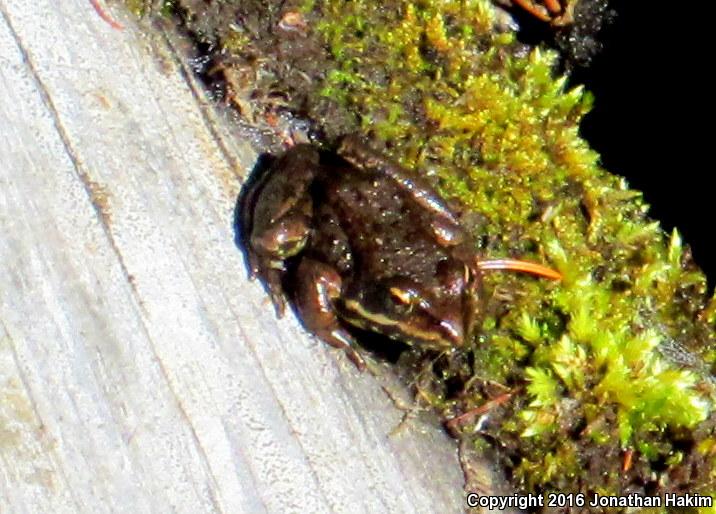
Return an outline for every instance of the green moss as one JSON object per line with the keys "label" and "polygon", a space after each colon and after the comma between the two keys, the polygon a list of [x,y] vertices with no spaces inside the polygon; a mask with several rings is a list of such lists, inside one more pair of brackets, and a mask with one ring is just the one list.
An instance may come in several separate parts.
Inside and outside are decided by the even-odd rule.
{"label": "green moss", "polygon": [[177,0],[124,0],[128,8],[135,16],[142,17],[152,12],[157,12],[166,16],[173,12],[173,11],[176,6]]}
{"label": "green moss", "polygon": [[126,0],[126,3],[130,11],[136,16],[140,17],[144,15],[147,9],[146,0]]}

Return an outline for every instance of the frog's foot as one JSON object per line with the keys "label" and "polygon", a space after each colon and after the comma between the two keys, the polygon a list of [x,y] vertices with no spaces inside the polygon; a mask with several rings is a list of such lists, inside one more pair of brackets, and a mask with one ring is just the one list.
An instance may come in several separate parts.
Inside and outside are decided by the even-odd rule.
{"label": "frog's foot", "polygon": [[340,327],[334,329],[329,331],[316,331],[316,334],[324,341],[332,346],[343,350],[346,355],[360,371],[364,371],[366,366],[365,361],[358,351],[355,350],[354,346],[356,343],[354,338],[344,329]]}
{"label": "frog's foot", "polygon": [[352,335],[342,327],[336,315],[334,303],[341,293],[341,279],[337,271],[330,266],[311,259],[303,259],[297,269],[297,281],[295,304],[305,327],[324,341],[334,347],[342,349],[359,370],[363,371],[366,365],[364,360],[355,349],[356,342]]}
{"label": "frog's foot", "polygon": [[276,268],[262,269],[260,268],[256,273],[261,279],[265,288],[268,292],[275,309],[278,317],[284,317],[286,301],[282,282],[283,270],[275,269]]}

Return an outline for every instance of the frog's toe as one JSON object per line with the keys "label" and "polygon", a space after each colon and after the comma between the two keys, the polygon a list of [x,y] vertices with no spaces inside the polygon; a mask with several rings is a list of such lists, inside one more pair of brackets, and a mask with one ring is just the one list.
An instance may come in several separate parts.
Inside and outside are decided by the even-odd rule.
{"label": "frog's toe", "polygon": [[277,315],[277,317],[281,318],[284,316],[286,308],[286,303],[285,298],[282,292],[278,293],[270,292],[271,301],[273,305]]}
{"label": "frog's toe", "polygon": [[263,269],[259,268],[256,275],[260,277],[264,286],[268,293],[276,311],[278,317],[283,317],[286,305],[286,298],[282,282],[283,271],[271,268],[267,269]]}
{"label": "frog's toe", "polygon": [[348,347],[344,349],[347,356],[354,364],[361,373],[365,370],[366,366],[365,360],[362,358],[361,354],[351,347]]}
{"label": "frog's toe", "polygon": [[355,340],[345,329],[338,327],[327,333],[322,334],[322,339],[332,346],[343,350],[347,357],[352,361],[359,371],[364,371],[366,366],[365,361],[359,352],[355,349]]}

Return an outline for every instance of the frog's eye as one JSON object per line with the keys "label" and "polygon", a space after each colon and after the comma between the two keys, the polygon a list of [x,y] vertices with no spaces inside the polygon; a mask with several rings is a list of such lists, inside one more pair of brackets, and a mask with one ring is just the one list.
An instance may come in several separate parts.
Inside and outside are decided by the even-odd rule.
{"label": "frog's eye", "polygon": [[398,303],[406,305],[411,305],[416,301],[417,295],[416,291],[412,289],[401,288],[394,286],[389,288],[389,291],[392,299]]}
{"label": "frog's eye", "polygon": [[415,297],[415,291],[409,289],[405,289],[397,287],[390,287],[389,291],[393,299],[400,303],[407,304],[411,304]]}

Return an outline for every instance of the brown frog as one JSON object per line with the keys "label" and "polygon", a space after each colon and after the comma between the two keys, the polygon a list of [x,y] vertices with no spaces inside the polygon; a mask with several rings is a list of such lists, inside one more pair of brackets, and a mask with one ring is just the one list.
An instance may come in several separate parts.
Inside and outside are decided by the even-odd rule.
{"label": "brown frog", "polygon": [[243,231],[251,276],[260,276],[270,294],[279,314],[283,313],[287,292],[283,285],[290,283],[291,299],[307,329],[331,345],[344,349],[351,360],[361,369],[365,366],[349,328],[354,326],[414,345],[440,350],[461,347],[473,329],[479,308],[482,269],[510,269],[526,271],[553,278],[560,278],[558,273],[544,266],[510,259],[479,261],[457,216],[434,190],[419,176],[385,159],[362,143],[358,136],[345,136],[334,154],[321,152],[311,145],[297,145],[278,158],[259,182],[249,189],[242,204]]}

